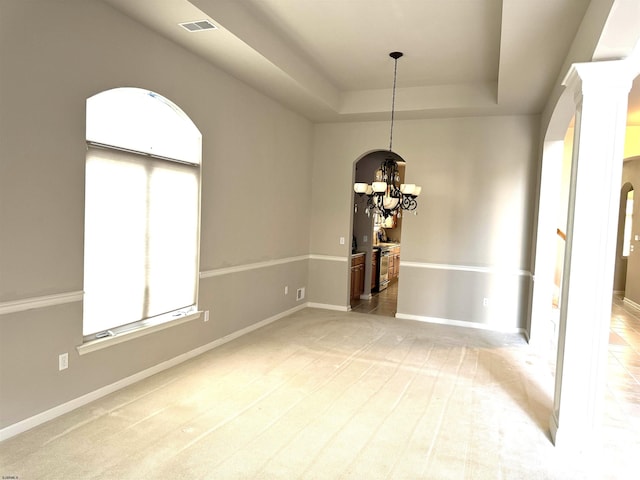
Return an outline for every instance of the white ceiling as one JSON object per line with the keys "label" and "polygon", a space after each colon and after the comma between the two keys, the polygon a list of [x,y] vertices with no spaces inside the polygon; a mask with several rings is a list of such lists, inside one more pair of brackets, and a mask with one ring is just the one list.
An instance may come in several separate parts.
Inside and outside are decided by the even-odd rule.
{"label": "white ceiling", "polygon": [[[197,54],[241,80],[315,121],[332,121],[362,119],[386,119],[389,115],[394,64],[388,53],[401,50],[405,55],[398,61],[397,118],[425,118],[437,116],[481,115],[540,112],[554,82],[590,0],[102,0],[130,17]],[[217,30],[189,33],[177,24],[207,18],[218,26]]]}

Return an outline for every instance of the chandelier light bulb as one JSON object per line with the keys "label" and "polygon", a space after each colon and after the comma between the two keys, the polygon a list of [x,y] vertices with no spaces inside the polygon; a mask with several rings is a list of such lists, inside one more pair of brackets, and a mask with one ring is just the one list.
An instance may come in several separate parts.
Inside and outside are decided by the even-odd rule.
{"label": "chandelier light bulb", "polygon": [[366,183],[355,183],[354,185],[354,189],[355,193],[360,193],[358,194],[366,193],[368,189],[369,185]]}
{"label": "chandelier light bulb", "polygon": [[409,195],[413,194],[414,191],[416,186],[415,184],[402,184],[400,188],[401,192],[404,194]]}
{"label": "chandelier light bulb", "polygon": [[383,199],[383,205],[385,209],[390,210],[394,210],[398,204],[399,200],[398,198],[392,197],[388,195],[385,195]]}
{"label": "chandelier light bulb", "polygon": [[379,193],[384,192],[387,190],[387,183],[382,181],[376,181],[378,182],[373,182],[372,186],[373,192]]}

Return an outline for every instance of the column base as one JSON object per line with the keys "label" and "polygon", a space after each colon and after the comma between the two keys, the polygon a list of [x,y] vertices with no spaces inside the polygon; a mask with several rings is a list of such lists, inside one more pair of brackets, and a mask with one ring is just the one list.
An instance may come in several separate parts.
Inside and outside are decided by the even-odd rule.
{"label": "column base", "polygon": [[578,455],[590,455],[602,449],[601,431],[577,427],[572,428],[565,426],[561,429],[556,412],[551,415],[549,422],[550,433],[552,441],[555,447],[567,453]]}

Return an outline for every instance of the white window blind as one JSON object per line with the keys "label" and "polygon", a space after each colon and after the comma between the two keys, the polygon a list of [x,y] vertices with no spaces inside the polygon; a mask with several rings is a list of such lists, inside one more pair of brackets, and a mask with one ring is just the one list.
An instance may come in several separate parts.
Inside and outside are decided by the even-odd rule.
{"label": "white window blind", "polygon": [[84,313],[83,332],[85,336],[191,306],[197,302],[199,234],[199,166],[173,162],[134,153],[89,146],[86,167],[85,217]]}

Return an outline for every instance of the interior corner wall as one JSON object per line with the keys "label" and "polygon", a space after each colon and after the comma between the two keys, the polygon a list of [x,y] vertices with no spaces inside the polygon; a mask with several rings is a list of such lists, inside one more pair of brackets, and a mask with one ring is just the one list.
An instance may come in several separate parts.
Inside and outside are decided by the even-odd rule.
{"label": "interior corner wall", "polygon": [[[295,289],[307,285],[309,264],[309,223],[312,133],[311,123],[182,48],[129,19],[102,2],[79,0],[3,0],[0,4],[0,275],[0,341],[0,427],[4,428],[214,342],[220,338],[296,308]],[[203,145],[199,308],[211,312],[210,320],[189,322],[79,357],[75,347],[82,343],[82,304],[78,300],[42,307],[28,303],[33,299],[72,293],[80,298],[83,287],[83,258],[85,138],[85,100],[95,93],[120,86],[134,86],[158,92],[180,106],[203,133]],[[58,354],[69,352],[69,369],[58,372]],[[19,311],[3,308],[20,300],[31,306]]]}
{"label": "interior corner wall", "polygon": [[[524,329],[531,288],[531,249],[540,118],[536,116],[479,117],[396,121],[394,133],[394,151],[406,160],[406,181],[422,185],[417,216],[405,215],[403,225],[398,307],[398,314],[413,318],[467,322],[497,329]],[[388,136],[388,122],[316,124],[314,137],[311,242],[311,253],[321,256],[348,256],[347,245],[339,245],[339,237],[348,235],[352,214],[352,163],[365,153],[375,149],[383,149]],[[343,305],[348,296],[336,291],[335,283],[342,278],[338,270],[326,268],[310,271],[310,282],[319,287],[311,293],[325,303]]]}

